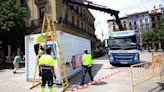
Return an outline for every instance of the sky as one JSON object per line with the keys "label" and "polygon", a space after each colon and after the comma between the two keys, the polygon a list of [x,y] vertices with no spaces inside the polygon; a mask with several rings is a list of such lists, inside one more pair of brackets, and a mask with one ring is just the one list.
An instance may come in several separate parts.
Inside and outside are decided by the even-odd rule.
{"label": "sky", "polygon": [[[156,6],[158,8],[161,3],[162,8],[163,6],[164,8],[164,0],[89,0],[87,1],[91,1],[95,4],[106,6],[109,8],[120,11],[119,16],[122,17],[126,15],[124,14],[131,14],[139,12],[141,12],[149,10],[149,11],[153,9],[153,6]],[[107,20],[109,19],[113,19],[113,17],[109,16],[111,15],[103,12],[102,12],[94,10],[89,9],[95,18],[96,19],[94,24],[96,29],[95,33],[97,37],[98,38],[102,40],[106,38],[108,38],[109,33],[108,32],[108,27]],[[102,37],[102,36],[102,31],[104,35],[104,37]]]}

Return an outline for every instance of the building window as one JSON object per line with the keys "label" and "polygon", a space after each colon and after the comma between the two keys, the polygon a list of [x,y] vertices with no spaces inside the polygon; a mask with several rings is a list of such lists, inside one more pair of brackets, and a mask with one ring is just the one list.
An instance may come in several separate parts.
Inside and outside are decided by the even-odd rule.
{"label": "building window", "polygon": [[20,3],[23,4],[24,4],[24,0],[20,0]]}
{"label": "building window", "polygon": [[76,5],[76,11],[78,14],[78,7]]}
{"label": "building window", "polygon": [[81,9],[80,13],[81,17],[83,15],[82,11]]}
{"label": "building window", "polygon": [[135,18],[138,18],[138,15],[136,15]]}
{"label": "building window", "polygon": [[77,17],[77,25],[79,28],[79,19]]}
{"label": "building window", "polygon": [[66,11],[65,18],[67,21],[68,19],[69,13],[67,12]]}
{"label": "building window", "polygon": [[116,29],[114,25],[113,28],[114,32]]}
{"label": "building window", "polygon": [[113,22],[113,25],[115,25],[115,22]]}
{"label": "building window", "polygon": [[81,21],[81,28],[83,31],[83,23]]}
{"label": "building window", "polygon": [[153,23],[152,26],[152,28],[155,28],[155,23]]}
{"label": "building window", "polygon": [[135,20],[134,25],[136,25],[136,21]]}
{"label": "building window", "polygon": [[86,33],[87,29],[86,24],[84,27],[85,27],[84,30]]}
{"label": "building window", "polygon": [[72,24],[75,24],[75,22],[74,19],[75,21],[73,14],[72,17]]}
{"label": "building window", "polygon": [[146,17],[145,22],[145,24],[148,24],[148,19]]}
{"label": "building window", "polygon": [[76,6],[73,6],[73,9],[76,10]]}
{"label": "building window", "polygon": [[150,18],[153,20],[151,21],[155,21],[155,18],[154,17]]}
{"label": "building window", "polygon": [[45,7],[40,7],[39,10],[39,17],[41,20],[44,16],[45,12]]}
{"label": "building window", "polygon": [[129,24],[131,27],[131,22]]}
{"label": "building window", "polygon": [[126,26],[126,24],[124,24],[124,28],[127,29]]}
{"label": "building window", "polygon": [[82,13],[81,12],[80,6],[78,9],[78,14]]}
{"label": "building window", "polygon": [[87,30],[90,35],[90,31],[88,26]]}

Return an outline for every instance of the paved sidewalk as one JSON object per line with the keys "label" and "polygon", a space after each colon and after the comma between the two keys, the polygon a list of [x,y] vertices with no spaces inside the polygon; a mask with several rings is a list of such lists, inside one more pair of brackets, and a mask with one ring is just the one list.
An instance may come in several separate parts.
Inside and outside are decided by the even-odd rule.
{"label": "paved sidewalk", "polygon": [[[25,76],[25,68],[20,68],[22,69],[18,70],[18,74],[13,74],[11,69],[0,70],[0,92],[39,92],[39,90],[40,86],[37,87],[31,90],[28,89],[31,87],[31,82],[27,82]],[[93,85],[91,85],[78,91],[79,92],[130,92],[130,86],[129,75],[128,71],[126,71],[113,76]],[[96,59],[94,59],[93,64],[94,62],[93,74],[95,79],[97,79],[114,72],[120,71],[118,70],[126,68],[124,67],[118,67],[112,66],[109,64],[108,57],[106,56]],[[136,91],[137,92],[164,92],[164,90],[155,82],[159,80],[159,78],[155,78],[155,79],[150,80],[135,87]],[[69,80],[71,85],[68,90],[69,91],[74,88],[77,87],[80,80],[80,74],[78,74]],[[62,89],[60,85],[54,85],[54,92],[61,92]],[[143,59],[148,60],[150,59],[150,53],[145,52],[142,56]],[[89,77],[87,75],[86,79],[88,79],[87,82],[89,81]],[[164,55],[163,52],[162,55]],[[130,67],[125,67],[128,68]],[[48,92],[47,90],[46,92]]]}

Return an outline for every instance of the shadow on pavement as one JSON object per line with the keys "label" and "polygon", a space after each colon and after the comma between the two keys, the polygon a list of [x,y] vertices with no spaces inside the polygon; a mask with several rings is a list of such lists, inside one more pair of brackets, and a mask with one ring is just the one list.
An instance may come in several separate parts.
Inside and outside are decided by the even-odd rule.
{"label": "shadow on pavement", "polygon": [[164,92],[164,88],[162,88],[158,91],[160,92]]}
{"label": "shadow on pavement", "polygon": [[[1,64],[0,65],[0,70],[7,69],[13,69],[14,67],[12,62],[6,62]],[[25,67],[25,63],[19,63],[19,68],[24,68]]]}
{"label": "shadow on pavement", "polygon": [[121,68],[117,66],[113,66],[108,68],[103,68],[106,69],[114,69]]}
{"label": "shadow on pavement", "polygon": [[101,81],[99,82],[98,82],[94,84],[91,85],[106,85],[107,83],[108,82]]}
{"label": "shadow on pavement", "polygon": [[26,72],[24,72],[16,72],[16,74],[22,74]]}
{"label": "shadow on pavement", "polygon": [[1,70],[0,71],[1,72],[5,72],[7,71]]}
{"label": "shadow on pavement", "polygon": [[[149,92],[153,92],[161,86],[158,86],[148,91]],[[164,92],[164,88],[160,88],[157,92]]]}
{"label": "shadow on pavement", "polygon": [[103,69],[118,69],[124,67],[130,67],[132,65],[123,65],[119,64],[121,65],[116,65],[110,66],[106,68]]}
{"label": "shadow on pavement", "polygon": [[108,55],[107,54],[100,57],[92,59],[94,60],[108,60]]}
{"label": "shadow on pavement", "polygon": [[[81,75],[82,77],[81,72],[80,72],[74,76],[73,77],[69,79],[70,87],[68,88],[73,88],[79,85],[81,81]],[[103,65],[104,64],[93,64],[92,68],[92,72],[93,78],[101,68]],[[90,82],[90,78],[88,74],[86,74],[85,79],[85,83],[86,83]],[[103,83],[102,82],[102,84],[103,84]]]}

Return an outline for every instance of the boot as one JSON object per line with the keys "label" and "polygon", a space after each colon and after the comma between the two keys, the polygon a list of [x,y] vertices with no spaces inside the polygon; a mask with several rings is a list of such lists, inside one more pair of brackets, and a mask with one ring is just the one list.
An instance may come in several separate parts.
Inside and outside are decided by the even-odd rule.
{"label": "boot", "polygon": [[51,87],[49,87],[49,92],[53,92],[53,88]]}
{"label": "boot", "polygon": [[41,87],[40,90],[40,92],[44,92],[44,87]]}

